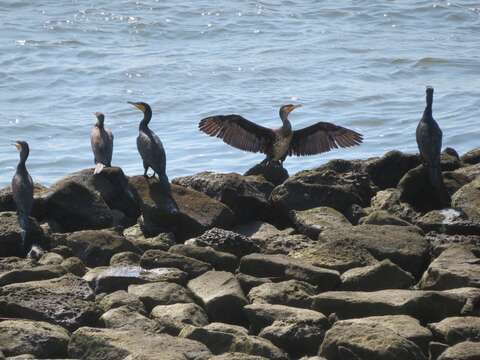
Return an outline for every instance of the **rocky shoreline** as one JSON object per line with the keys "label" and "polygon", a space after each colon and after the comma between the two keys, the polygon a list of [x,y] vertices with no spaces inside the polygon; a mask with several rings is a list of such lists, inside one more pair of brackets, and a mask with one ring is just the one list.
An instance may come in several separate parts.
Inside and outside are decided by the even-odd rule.
{"label": "rocky shoreline", "polygon": [[442,154],[442,169],[445,185],[452,198],[452,208],[440,209],[418,156],[394,151],[377,158],[350,161],[338,160],[289,176],[283,168],[255,166],[244,175],[205,172],[172,180],[172,195],[163,193],[156,179],[139,176],[127,177],[119,167],[106,168],[95,177],[91,168],[71,174],[49,187],[35,185],[31,238],[46,251],[39,260],[21,258],[20,231],[10,188],[0,190],[0,359],[158,359],[173,360],[234,359],[421,360],[480,359],[480,148],[460,156],[448,147]]}

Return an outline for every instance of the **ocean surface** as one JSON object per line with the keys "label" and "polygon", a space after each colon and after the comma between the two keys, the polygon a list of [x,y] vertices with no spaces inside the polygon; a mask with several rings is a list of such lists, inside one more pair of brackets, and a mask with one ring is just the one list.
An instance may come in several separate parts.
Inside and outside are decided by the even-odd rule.
{"label": "ocean surface", "polygon": [[89,135],[96,110],[106,113],[106,123],[115,135],[113,162],[130,175],[144,173],[136,147],[136,138],[142,113],[128,105],[126,101],[144,101],[151,104],[153,111],[151,127],[163,141],[167,154],[167,167],[170,178],[206,170],[241,173],[263,159],[262,155],[242,152],[197,131],[198,121],[207,115],[236,113],[265,126],[279,127],[278,109],[281,104],[300,103],[304,105],[290,114],[293,128],[301,128],[319,121],[328,121],[360,131],[365,139],[363,146],[304,158],[289,157],[284,164],[291,174],[303,169],[316,167],[333,158],[363,158],[381,155],[390,149],[416,152],[415,129],[424,107],[426,85],[435,86],[434,115],[444,132],[444,143],[461,153],[480,145],[480,3],[476,1],[386,1],[350,0],[340,1],[292,0],[288,1],[180,0],[170,1],[0,0],[0,186],[9,184],[19,156],[11,142],[20,139],[28,141],[31,149],[28,167],[34,180],[47,185],[76,170],[93,166]]}

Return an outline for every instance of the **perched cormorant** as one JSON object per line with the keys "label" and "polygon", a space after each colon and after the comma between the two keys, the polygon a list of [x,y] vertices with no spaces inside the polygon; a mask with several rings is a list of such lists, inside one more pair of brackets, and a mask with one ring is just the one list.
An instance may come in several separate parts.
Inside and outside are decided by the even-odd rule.
{"label": "perched cormorant", "polygon": [[16,141],[15,145],[20,154],[20,159],[11,183],[13,198],[16,205],[19,223],[22,230],[21,234],[22,240],[22,247],[26,254],[31,245],[26,242],[30,224],[29,218],[33,205],[33,182],[31,177],[28,172],[25,164],[29,154],[29,147],[26,141]]}
{"label": "perched cormorant", "polygon": [[97,120],[96,124],[92,127],[90,138],[91,142],[91,146],[94,154],[94,161],[96,165],[94,172],[94,174],[98,174],[102,171],[104,167],[110,167],[112,158],[113,146],[113,140],[114,138],[111,130],[104,127],[104,121],[105,117],[103,113],[97,112],[95,114]]}
{"label": "perched cormorant", "polygon": [[428,171],[431,184],[436,190],[440,192],[440,196],[444,205],[449,206],[449,197],[444,186],[440,162],[442,143],[442,132],[438,124],[434,119],[432,115],[432,106],[434,89],[431,87],[426,87],[426,106],[421,119],[416,130],[416,138],[419,150],[424,164]]}
{"label": "perched cormorant", "polygon": [[242,150],[253,152],[260,152],[266,154],[266,159],[261,163],[283,162],[288,155],[302,156],[322,153],[338,147],[348,147],[359,145],[363,139],[362,135],[352,130],[326,122],[320,122],[302,129],[293,131],[288,116],[290,112],[302,105],[282,105],[279,113],[283,124],[281,128],[271,129],[258,125],[238,115],[221,115],[208,117],[201,120],[199,124],[199,129],[209,135],[221,138],[225,143]]}

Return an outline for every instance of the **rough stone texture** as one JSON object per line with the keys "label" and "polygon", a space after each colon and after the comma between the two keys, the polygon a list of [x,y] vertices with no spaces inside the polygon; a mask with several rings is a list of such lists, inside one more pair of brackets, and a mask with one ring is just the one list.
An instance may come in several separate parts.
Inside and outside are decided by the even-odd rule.
{"label": "rough stone texture", "polygon": [[371,200],[371,211],[384,210],[402,219],[411,223],[414,223],[417,218],[421,216],[420,212],[415,211],[413,207],[405,202],[401,201],[401,193],[399,189],[387,189],[377,192],[376,194]]}
{"label": "rough stone texture", "polygon": [[109,261],[110,266],[138,266],[140,262],[140,255],[136,253],[129,251],[125,251],[127,252],[122,252],[114,254],[110,259],[110,263]]}
{"label": "rough stone texture", "polygon": [[449,345],[434,341],[429,342],[429,353],[428,351],[429,356],[429,360],[437,360],[442,353],[449,347],[447,346]]}
{"label": "rough stone texture", "polygon": [[318,241],[314,240],[307,236],[302,234],[293,234],[289,235],[282,235],[276,236],[264,242],[258,244],[262,247],[261,252],[267,254],[272,254],[289,255],[293,252],[309,248],[314,245],[318,243]]}
{"label": "rough stone texture", "polygon": [[242,257],[240,264],[240,272],[258,277],[271,277],[280,280],[286,280],[293,279],[308,282],[319,287],[320,290],[332,290],[340,281],[339,273],[333,270],[326,269],[309,265],[295,259],[282,255],[274,255],[253,254]]}
{"label": "rough stone texture", "polygon": [[243,222],[259,219],[267,219],[271,217],[270,205],[268,199],[275,185],[265,180],[262,176],[244,176],[234,173],[227,173],[227,174],[208,172],[203,172],[190,176],[181,177],[173,179],[173,183],[199,191],[225,204],[234,211],[235,215]]}
{"label": "rough stone texture", "polygon": [[452,197],[452,207],[462,210],[466,214],[471,221],[480,222],[480,177],[477,177],[476,179],[459,189]]}
{"label": "rough stone texture", "polygon": [[269,278],[260,278],[245,274],[239,273],[237,273],[236,276],[245,294],[246,294],[254,287],[267,283],[271,283],[273,281]]}
{"label": "rough stone texture", "polygon": [[377,210],[372,212],[367,216],[360,219],[359,224],[382,225],[387,225],[408,226],[412,226],[412,224],[384,210]]}
{"label": "rough stone texture", "polygon": [[[362,323],[356,323],[340,321],[336,323],[326,334],[325,339],[320,348],[319,355],[323,356],[330,360],[357,359],[382,360],[425,360],[426,358],[419,347],[414,343],[399,335],[395,332],[380,324]],[[350,357],[344,357],[344,353],[350,354]]]}
{"label": "rough stone texture", "polygon": [[360,291],[371,291],[387,289],[402,289],[410,287],[414,282],[413,276],[396,265],[389,260],[384,260],[376,264],[364,267],[351,269],[345,272],[341,276],[341,280],[342,282],[338,289],[341,290]]}
{"label": "rough stone texture", "polygon": [[323,241],[336,241],[339,247],[343,241],[349,242],[352,241],[368,250],[373,256],[379,260],[388,259],[402,268],[415,276],[419,276],[426,267],[429,254],[429,244],[419,229],[414,227],[386,225],[382,226],[376,225],[358,225],[352,229],[348,228],[328,229],[321,233],[320,238]]}
{"label": "rough stone texture", "polygon": [[201,307],[192,303],[176,303],[178,304],[166,305],[159,305],[153,308],[151,312],[151,316],[164,330],[166,332],[176,337],[185,326],[190,325],[201,327],[207,325],[208,325],[208,317]]}
{"label": "rough stone texture", "polygon": [[106,312],[112,309],[120,307],[126,306],[133,310],[143,314],[145,313],[145,309],[143,304],[137,296],[130,294],[123,290],[120,290],[104,296],[98,301],[99,308]]}
{"label": "rough stone texture", "polygon": [[63,326],[68,329],[72,330],[84,325],[92,324],[98,317],[98,309],[93,302],[93,293],[85,280],[68,274],[55,279],[22,283],[18,284],[11,284],[0,288],[0,316],[20,317],[28,319],[46,321]]}
{"label": "rough stone texture", "polygon": [[156,236],[152,237],[146,237],[143,233],[139,224],[137,224],[124,230],[123,234],[126,238],[129,241],[133,244],[143,252],[149,250],[162,250],[167,251],[171,246],[175,245],[175,235],[172,233],[161,233]]}
{"label": "rough stone texture", "polygon": [[229,323],[244,323],[245,317],[242,309],[248,302],[244,294],[238,281],[233,274],[221,271],[210,271],[192,280],[188,283],[188,287],[206,310],[210,320]]}
{"label": "rough stone texture", "polygon": [[[45,195],[49,192],[49,188],[46,187],[38,183],[34,183],[34,191],[33,196],[34,198],[32,210],[32,216],[40,221],[46,218],[46,200]],[[10,186],[0,189],[0,212],[4,212],[8,211],[15,212],[16,210],[16,205],[13,199],[12,191]]]}
{"label": "rough stone texture", "polygon": [[273,238],[280,236],[286,236],[290,235],[294,232],[294,228],[287,228],[283,230],[278,229],[273,225],[269,223],[260,221],[255,221],[233,227],[233,231],[237,233],[248,237],[259,244],[263,244]]}
{"label": "rough stone texture", "polygon": [[111,309],[106,312],[100,317],[100,321],[104,326],[106,328],[122,329],[137,330],[148,332],[160,332],[161,328],[155,321],[148,318],[137,312],[131,308],[127,306],[122,306],[115,308]]}
{"label": "rough stone texture", "polygon": [[316,208],[300,211],[291,210],[290,217],[296,228],[299,232],[308,236],[313,239],[317,239],[319,234],[326,228],[347,227],[351,226],[351,224],[343,214],[332,208],[328,207],[318,207]]}
{"label": "rough stone texture", "polygon": [[471,235],[471,234],[478,235],[480,234],[480,223],[469,220],[465,214],[460,211],[452,209],[445,209],[441,210],[434,210],[429,212],[420,218],[418,220],[416,224],[426,232],[434,231],[439,233]]}
{"label": "rough stone texture", "polygon": [[438,359],[439,360],[480,360],[480,342],[473,342],[467,341],[458,344],[446,350],[442,354]]}
{"label": "rough stone texture", "polygon": [[419,289],[443,290],[461,287],[480,287],[480,259],[473,254],[470,250],[461,246],[454,246],[447,249],[436,259],[432,262],[423,276],[418,285]]}
{"label": "rough stone texture", "polygon": [[248,298],[252,303],[265,304],[274,304],[305,308],[310,308],[312,301],[312,296],[316,294],[317,291],[315,287],[307,283],[295,280],[290,280],[278,283],[268,283],[252,288],[248,294]]}
{"label": "rough stone texture", "polygon": [[480,235],[451,235],[441,234],[432,232],[427,234],[427,238],[431,244],[431,251],[433,256],[437,257],[444,251],[449,248],[453,246],[461,246],[470,250],[477,256],[480,255]]}
{"label": "rough stone texture", "polygon": [[128,288],[128,293],[137,296],[144,304],[148,312],[149,311],[158,305],[167,305],[179,303],[193,303],[192,293],[185,288],[175,283],[161,282],[157,282],[141,285],[130,285]]}
{"label": "rough stone texture", "polygon": [[[17,256],[25,256],[24,250],[21,245],[22,242],[21,237],[21,229],[17,218],[17,214],[13,212],[2,212],[0,215],[0,257]],[[34,218],[30,218],[31,225],[30,229],[31,233],[27,238],[27,243],[38,243],[44,247],[46,244],[46,239],[42,230]]]}
{"label": "rough stone texture", "polygon": [[268,165],[261,163],[255,165],[251,168],[245,172],[244,176],[259,175],[263,177],[267,181],[271,183],[276,186],[284,182],[289,176],[288,171],[282,166],[276,165]]}
{"label": "rough stone texture", "polygon": [[69,332],[60,326],[41,321],[21,320],[9,320],[0,322],[0,350],[7,356],[15,356],[23,354],[31,354],[38,358],[59,357],[64,357],[67,353],[67,346],[70,339]]}
{"label": "rough stone texture", "polygon": [[235,335],[241,335],[239,336],[247,335],[250,333],[248,331],[245,327],[237,325],[223,323],[217,322],[213,322],[203,327],[204,329],[228,333]]}
{"label": "rough stone texture", "polygon": [[475,148],[471,150],[462,155],[460,158],[461,161],[466,164],[476,164],[480,163],[480,148]]}
{"label": "rough stone texture", "polygon": [[63,262],[64,258],[60,255],[56,253],[52,252],[45,252],[38,261],[39,264],[44,265],[59,265]]}
{"label": "rough stone texture", "polygon": [[322,293],[313,297],[312,309],[319,311],[326,315],[334,313],[341,319],[373,316],[390,315],[409,315],[423,321],[437,321],[449,316],[455,316],[460,314],[466,302],[464,297],[446,292],[434,291],[398,290],[382,290],[373,292],[347,291],[335,291]]}
{"label": "rough stone texture", "polygon": [[206,360],[210,358],[211,353],[206,346],[198,342],[180,338],[173,337],[165,334],[152,334],[140,331],[116,329],[103,329],[84,327],[74,332],[69,347],[69,356],[78,359],[91,359],[114,360],[122,359],[135,360],[159,360],[159,351],[161,351],[162,360]]}
{"label": "rough stone texture", "polygon": [[142,255],[140,264],[144,268],[148,269],[164,267],[170,267],[177,268],[187,273],[190,278],[198,276],[210,270],[212,267],[211,265],[202,261],[185,256],[159,250],[148,250]]}
{"label": "rough stone texture", "polygon": [[58,265],[40,265],[34,261],[29,259],[23,259],[15,257],[8,257],[6,258],[0,258],[0,286],[16,283],[49,279],[62,276],[66,273],[66,269],[62,266]]}
{"label": "rough stone texture", "polygon": [[86,271],[85,266],[81,260],[79,258],[75,257],[69,257],[62,262],[61,265],[64,268],[69,272],[80,277],[84,275]]}
{"label": "rough stone texture", "polygon": [[436,323],[432,323],[428,325],[434,334],[443,342],[452,345],[465,341],[480,341],[480,317],[466,316],[464,317],[450,317]]}
{"label": "rough stone texture", "polygon": [[179,244],[171,247],[168,251],[173,253],[178,254],[192,258],[211,264],[214,269],[219,270],[226,270],[224,271],[234,272],[238,264],[238,260],[236,256],[232,254],[225,252],[217,251],[209,247],[205,247],[192,245]]}
{"label": "rough stone texture", "polygon": [[214,356],[209,359],[212,360],[265,360],[268,359],[262,356],[250,355],[242,353],[234,352],[229,352],[223,354]]}

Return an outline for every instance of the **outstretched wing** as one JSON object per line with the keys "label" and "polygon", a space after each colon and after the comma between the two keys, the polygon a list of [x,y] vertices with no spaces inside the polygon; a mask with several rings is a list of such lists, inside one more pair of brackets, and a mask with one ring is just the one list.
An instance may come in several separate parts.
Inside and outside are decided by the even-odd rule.
{"label": "outstretched wing", "polygon": [[268,146],[275,140],[275,133],[271,129],[260,126],[246,119],[239,115],[223,115],[208,117],[201,120],[199,124],[199,129],[203,132],[211,136],[215,136],[222,139],[226,143],[232,146],[245,151],[266,153]]}
{"label": "outstretched wing", "polygon": [[334,148],[342,147],[342,148],[355,146],[361,144],[364,136],[352,130],[326,122],[318,122],[318,123],[302,129],[294,131],[289,151],[289,155],[295,155],[297,156],[317,154],[329,151]]}

